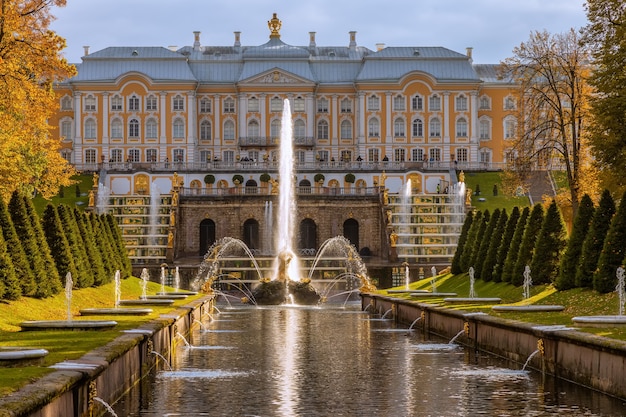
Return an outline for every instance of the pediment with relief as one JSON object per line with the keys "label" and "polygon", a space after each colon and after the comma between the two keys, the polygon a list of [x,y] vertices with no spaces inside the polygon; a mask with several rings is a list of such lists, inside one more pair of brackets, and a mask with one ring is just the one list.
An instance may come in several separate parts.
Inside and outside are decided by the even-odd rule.
{"label": "pediment with relief", "polygon": [[310,81],[305,80],[286,73],[279,70],[273,70],[254,78],[250,78],[243,83],[248,84],[295,84],[310,83]]}

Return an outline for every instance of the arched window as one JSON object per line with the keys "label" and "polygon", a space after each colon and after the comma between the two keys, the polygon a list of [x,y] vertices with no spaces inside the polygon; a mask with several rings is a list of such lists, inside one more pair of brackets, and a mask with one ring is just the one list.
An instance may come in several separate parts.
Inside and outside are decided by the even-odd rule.
{"label": "arched window", "polygon": [[378,119],[374,118],[369,119],[368,128],[368,135],[371,137],[379,137],[380,135],[380,130],[379,123]]}
{"label": "arched window", "polygon": [[156,120],[152,118],[149,118],[146,122],[146,138],[155,139],[158,137],[158,125]]}
{"label": "arched window", "polygon": [[140,137],[139,132],[139,122],[138,120],[133,118],[129,122],[129,137],[136,138]]}
{"label": "arched window", "polygon": [[224,140],[234,140],[235,138],[235,126],[233,121],[232,120],[228,120],[224,122]]}
{"label": "arched window", "polygon": [[281,121],[278,119],[273,119],[270,125],[270,132],[271,138],[275,139],[280,137],[281,127]]}
{"label": "arched window", "polygon": [[429,136],[432,137],[441,137],[441,123],[439,119],[438,118],[434,118],[430,120],[429,129]]}
{"label": "arched window", "polygon": [[300,194],[310,194],[311,192],[311,183],[309,180],[305,179],[304,179],[300,181],[298,185],[299,189],[298,190]]}
{"label": "arched window", "polygon": [[482,95],[479,101],[479,109],[482,110],[489,110],[491,107],[491,101],[489,97],[485,95],[483,97]]}
{"label": "arched window", "polygon": [[378,111],[380,108],[380,100],[377,96],[373,95],[368,97],[367,102],[368,110],[373,111]]}
{"label": "arched window", "polygon": [[412,136],[415,137],[423,137],[423,121],[418,118],[413,120],[412,127]]}
{"label": "arched window", "polygon": [[317,125],[317,138],[320,139],[328,139],[329,135],[329,126],[327,121],[325,120],[320,120]]}
{"label": "arched window", "polygon": [[351,242],[355,247],[358,252],[359,248],[359,226],[358,222],[354,219],[347,219],[343,224],[343,236]]}
{"label": "arched window", "polygon": [[199,108],[199,112],[204,114],[209,113],[211,113],[211,100],[208,98],[202,98],[200,101]]}
{"label": "arched window", "polygon": [[480,140],[490,140],[491,136],[491,121],[487,118],[481,118],[479,121],[479,136]]}
{"label": "arched window", "polygon": [[92,119],[88,119],[85,123],[85,130],[84,137],[87,139],[95,139],[96,137],[96,122]]}
{"label": "arched window", "polygon": [[176,118],[173,123],[173,137],[176,138],[184,138],[185,136],[185,128],[184,121],[180,118]]}
{"label": "arched window", "polygon": [[235,100],[229,97],[224,100],[223,107],[223,112],[226,113],[235,113]]}
{"label": "arched window", "polygon": [[505,118],[504,123],[505,139],[511,139],[515,137],[516,135],[516,119],[513,117],[509,117]]}
{"label": "arched window", "polygon": [[203,140],[211,140],[212,136],[211,127],[211,122],[208,120],[204,120],[201,122],[200,129],[200,139]]}
{"label": "arched window", "polygon": [[200,236],[199,255],[204,256],[207,252],[208,248],[215,242],[216,238],[216,231],[215,222],[210,219],[203,219],[200,223],[200,229],[199,227]]}
{"label": "arched window", "polygon": [[396,111],[405,111],[405,99],[402,95],[398,95],[393,98],[393,110]]}
{"label": "arched window", "polygon": [[467,111],[468,109],[468,101],[466,96],[464,95],[460,95],[456,97],[456,110],[459,111]]}
{"label": "arched window", "polygon": [[255,97],[250,97],[248,100],[248,112],[259,112],[259,100]]}
{"label": "arched window", "polygon": [[71,141],[73,138],[73,123],[71,120],[65,119],[60,124],[60,134],[63,139],[67,141]]}
{"label": "arched window", "polygon": [[72,110],[72,101],[70,97],[69,97],[66,96],[61,99],[61,110],[63,111],[67,111]]}
{"label": "arched window", "polygon": [[181,112],[185,110],[184,102],[184,98],[180,95],[176,95],[173,99],[173,111]]}
{"label": "arched window", "polygon": [[341,102],[341,106],[340,104],[341,109],[341,113],[352,113],[352,102],[350,99],[346,98],[344,98]]}
{"label": "arched window", "polygon": [[248,122],[247,131],[248,137],[258,138],[260,135],[260,129],[259,124],[257,120],[251,120]]}
{"label": "arched window", "polygon": [[352,124],[350,120],[343,120],[341,123],[341,139],[352,139]]}
{"label": "arched window", "polygon": [[441,109],[441,99],[439,95],[435,94],[429,98],[429,110],[432,111],[440,111]]}
{"label": "arched window", "polygon": [[122,138],[123,136],[123,127],[122,123],[120,119],[113,119],[111,123],[111,138]]}
{"label": "arched window", "polygon": [[301,221],[300,226],[299,241],[299,245],[298,245],[300,249],[317,249],[317,227],[314,221],[310,218],[306,218]]}
{"label": "arched window", "polygon": [[423,98],[421,95],[417,95],[412,97],[411,102],[411,106],[413,111],[422,111],[423,109]]}
{"label": "arched window", "polygon": [[[294,121],[293,130],[294,138],[302,138],[306,137],[306,128],[305,123],[302,119],[298,119]],[[279,133],[280,131],[280,121],[278,121],[279,126],[278,127]]]}
{"label": "arched window", "polygon": [[257,220],[253,219],[249,219],[244,222],[243,229],[243,239],[249,249],[260,249],[259,228],[259,224]]}
{"label": "arched window", "polygon": [[398,118],[394,120],[394,137],[405,137],[405,124],[403,119],[402,118]]}

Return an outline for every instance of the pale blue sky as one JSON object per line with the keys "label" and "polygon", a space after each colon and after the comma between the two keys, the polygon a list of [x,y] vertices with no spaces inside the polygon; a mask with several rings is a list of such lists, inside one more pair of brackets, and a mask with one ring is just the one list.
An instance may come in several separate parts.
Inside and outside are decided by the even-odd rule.
{"label": "pale blue sky", "polygon": [[510,55],[513,48],[528,39],[531,31],[545,29],[553,34],[584,26],[586,19],[583,0],[329,0],[304,1],[236,0],[219,1],[209,0],[67,0],[67,7],[52,10],[57,19],[51,27],[68,41],[65,55],[70,62],[80,62],[84,45],[89,45],[92,52],[111,46],[184,46],[193,44],[193,31],[200,31],[202,45],[232,45],[234,41],[233,31],[241,31],[241,45],[261,45],[268,40],[269,32],[267,22],[275,11],[282,21],[281,38],[287,44],[305,46],[309,44],[309,32],[315,31],[317,46],[348,46],[349,40],[348,31],[356,31],[357,44],[375,50],[377,42],[391,46],[442,46],[465,54],[466,47],[474,47],[473,57],[475,63],[497,63]]}

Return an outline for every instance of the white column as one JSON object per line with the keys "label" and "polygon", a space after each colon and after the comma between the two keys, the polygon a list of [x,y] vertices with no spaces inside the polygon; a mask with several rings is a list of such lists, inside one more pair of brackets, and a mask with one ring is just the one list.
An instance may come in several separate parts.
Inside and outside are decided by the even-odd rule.
{"label": "white column", "polygon": [[478,136],[477,132],[479,128],[478,115],[478,91],[474,91],[470,93],[470,109],[471,113],[470,130],[470,147],[469,162],[478,162],[479,141],[477,137]]}
{"label": "white column", "polygon": [[450,129],[451,131],[450,122],[450,112],[449,105],[450,93],[447,91],[443,93],[443,106],[444,120],[442,124],[443,149],[442,161],[449,161],[450,155]]}
{"label": "white column", "polygon": [[259,104],[260,108],[259,109],[261,121],[260,122],[260,135],[263,137],[270,137],[271,132],[267,132],[267,113],[265,105],[266,105],[266,94],[260,94],[259,99]]}
{"label": "white column", "polygon": [[214,130],[215,134],[214,143],[218,145],[221,141],[221,137],[220,134],[222,129],[221,122],[221,114],[220,97],[217,93],[214,97],[213,112],[214,110]]}
{"label": "white column", "polygon": [[195,152],[197,144],[197,110],[196,112],[197,104],[196,96],[195,92],[189,92],[187,98],[187,155],[185,155],[187,162],[195,162]]}
{"label": "white column", "polygon": [[365,98],[365,92],[358,92],[356,96],[357,100],[356,109],[357,135],[358,148],[356,152],[361,152],[361,147],[364,151],[365,147],[366,127]]}
{"label": "white column", "polygon": [[82,146],[82,113],[81,92],[75,92],[74,95],[74,156],[74,161],[77,165],[83,163]]}
{"label": "white column", "polygon": [[334,143],[339,145],[339,139],[338,130],[340,123],[338,109],[338,99],[337,95],[333,95],[331,101],[332,115],[330,123],[331,123],[332,134],[331,145]]}
{"label": "white column", "polygon": [[247,117],[247,99],[245,94],[240,94],[238,98],[239,102],[238,104],[239,132],[239,137],[247,135],[246,123]]}
{"label": "white column", "polygon": [[315,137],[314,131],[315,125],[315,115],[314,102],[314,98],[313,94],[308,94],[305,98],[305,109],[307,117],[306,122],[306,137]]}
{"label": "white column", "polygon": [[109,92],[103,92],[103,102],[101,114],[102,114],[102,118],[101,122],[102,126],[102,141],[101,139],[102,144],[109,144]]}
{"label": "white column", "polygon": [[166,108],[167,92],[160,92],[159,114],[160,122],[159,135],[160,137],[159,142],[161,146],[159,146],[159,160],[162,161],[167,157],[169,158],[167,148],[167,138],[168,136],[166,130],[167,122],[166,118],[167,116]]}

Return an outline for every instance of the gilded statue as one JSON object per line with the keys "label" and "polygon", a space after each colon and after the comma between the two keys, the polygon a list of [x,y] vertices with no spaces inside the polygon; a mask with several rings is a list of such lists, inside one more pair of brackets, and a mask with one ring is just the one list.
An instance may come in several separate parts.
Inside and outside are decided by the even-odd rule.
{"label": "gilded statue", "polygon": [[94,172],[93,175],[93,185],[94,187],[98,187],[99,183],[99,177],[98,173]]}
{"label": "gilded statue", "polygon": [[175,226],[175,210],[171,210],[170,213],[170,226]]}
{"label": "gilded statue", "polygon": [[279,190],[278,189],[279,184],[278,181],[272,178],[269,181],[271,185],[271,194],[273,195],[277,195]]}
{"label": "gilded statue", "polygon": [[461,171],[459,174],[459,182],[460,182],[464,183],[465,181],[465,176],[464,171]]}
{"label": "gilded statue", "polygon": [[279,32],[281,28],[282,24],[282,23],[277,17],[277,13],[273,13],[273,15],[272,19],[268,21],[268,26],[271,32],[270,34],[270,38],[280,38],[280,34]]}
{"label": "gilded statue", "polygon": [[95,191],[91,190],[89,192],[89,199],[88,206],[90,207],[94,207],[95,201],[95,197],[94,192]]}
{"label": "gilded statue", "polygon": [[173,206],[177,206],[178,204],[178,196],[179,198],[178,192],[176,189],[174,192],[173,190],[171,204]]}
{"label": "gilded statue", "polygon": [[173,248],[173,245],[174,235],[172,231],[169,231],[168,235],[168,239],[167,246],[169,248]]}
{"label": "gilded statue", "polygon": [[389,237],[390,239],[390,246],[392,247],[396,247],[398,238],[398,234],[394,231],[393,229]]}

